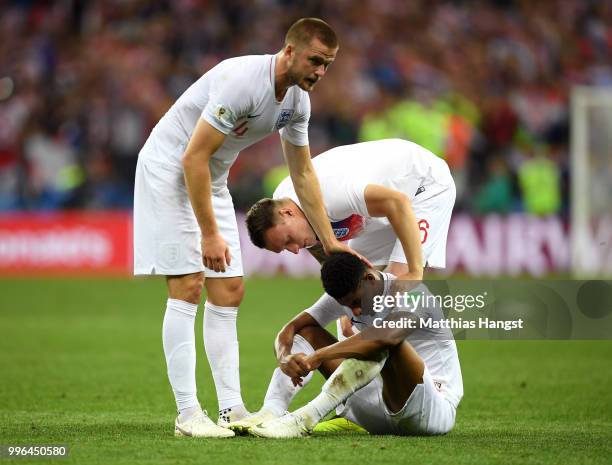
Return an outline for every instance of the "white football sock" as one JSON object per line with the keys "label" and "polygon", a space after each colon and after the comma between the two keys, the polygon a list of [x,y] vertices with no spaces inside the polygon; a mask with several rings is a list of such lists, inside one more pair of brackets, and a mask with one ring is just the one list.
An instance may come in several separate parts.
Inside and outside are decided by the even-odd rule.
{"label": "white football sock", "polygon": [[167,364],[168,377],[174,393],[178,411],[182,413],[196,412],[201,408],[197,398],[195,367],[196,367],[196,357],[194,325],[198,305],[187,302],[169,298],[163,322],[162,334],[163,346]]}
{"label": "white football sock", "polygon": [[[302,381],[302,386],[294,386],[290,378],[281,371],[280,368],[276,368],[273,373],[264,401],[262,409],[270,410],[275,414],[279,416],[283,415],[288,408],[292,400],[295,396],[312,378],[314,372],[310,372]],[[302,353],[309,355],[313,353],[314,349],[306,339],[301,336],[296,334],[294,337],[291,353]]]}
{"label": "white football sock", "polygon": [[243,404],[240,389],[239,364],[239,349],[236,325],[238,307],[223,307],[214,305],[207,301],[205,307],[203,330],[205,349],[215,383],[219,407],[219,411],[229,408],[239,409]]}
{"label": "white football sock", "polygon": [[198,413],[202,412],[200,405],[196,405],[196,406],[191,407],[181,410],[179,414],[179,422],[185,422],[185,421],[190,419],[195,415]]}
{"label": "white football sock", "polygon": [[322,387],[322,392],[313,400],[293,413],[302,417],[306,426],[311,429],[326,415],[355,392],[368,384],[379,374],[383,367],[387,356],[386,351],[381,361],[371,361],[352,359],[345,359]]}
{"label": "white football sock", "polygon": [[218,414],[221,421],[228,423],[240,420],[247,416],[249,413],[243,403],[238,405],[228,408],[220,409]]}

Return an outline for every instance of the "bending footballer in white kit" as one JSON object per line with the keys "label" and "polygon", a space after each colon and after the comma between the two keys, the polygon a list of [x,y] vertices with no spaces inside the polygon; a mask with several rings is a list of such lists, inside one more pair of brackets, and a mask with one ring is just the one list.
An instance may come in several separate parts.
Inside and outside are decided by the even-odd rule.
{"label": "bending footballer in white kit", "polygon": [[[347,241],[351,248],[369,259],[374,266],[386,266],[388,261],[409,264],[410,270],[404,279],[422,279],[423,255],[429,267],[446,267],[445,245],[455,197],[455,185],[447,165],[443,160],[417,144],[399,139],[387,139],[337,147],[314,157],[313,166],[319,179],[325,209],[335,235],[341,241]],[[255,245],[278,253],[285,250],[295,253],[306,247],[319,261],[323,260],[317,235],[305,215],[290,178],[285,178],[276,189],[272,199],[262,199],[252,206],[247,215],[246,223],[251,240]]]}

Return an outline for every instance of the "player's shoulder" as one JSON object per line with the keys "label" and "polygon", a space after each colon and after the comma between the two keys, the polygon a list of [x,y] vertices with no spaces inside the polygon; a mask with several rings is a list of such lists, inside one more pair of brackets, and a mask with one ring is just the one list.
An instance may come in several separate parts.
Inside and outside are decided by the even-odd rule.
{"label": "player's shoulder", "polygon": [[414,142],[408,140],[397,138],[382,139],[362,142],[350,145],[338,147],[331,150],[332,151],[343,153],[343,152],[360,153],[366,155],[376,153],[377,156],[389,159],[409,159],[410,157],[427,158],[435,159],[439,158],[427,149]]}
{"label": "player's shoulder", "polygon": [[260,68],[264,69],[270,66],[271,59],[271,55],[246,55],[244,56],[233,57],[222,61],[216,66],[220,67],[231,68],[243,71],[252,71]]}
{"label": "player's shoulder", "polygon": [[250,88],[255,89],[267,86],[270,76],[270,64],[272,60],[271,55],[249,55],[226,59],[215,66],[210,72],[210,77],[219,82],[227,83],[237,88]]}
{"label": "player's shoulder", "polygon": [[306,91],[301,88],[297,85],[294,85],[290,87],[290,91],[292,91],[294,95],[295,95],[301,98],[305,98],[309,100],[309,92]]}
{"label": "player's shoulder", "polygon": [[303,111],[310,112],[310,101],[309,92],[305,91],[295,84],[294,86],[290,87],[290,90],[293,101],[293,106]]}

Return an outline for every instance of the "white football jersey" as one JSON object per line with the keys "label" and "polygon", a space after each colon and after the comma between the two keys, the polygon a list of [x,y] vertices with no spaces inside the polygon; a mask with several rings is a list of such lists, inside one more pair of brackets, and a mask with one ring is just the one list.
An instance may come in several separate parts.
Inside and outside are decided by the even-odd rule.
{"label": "white football jersey", "polygon": [[[344,241],[355,237],[364,231],[370,221],[364,195],[366,186],[370,184],[382,185],[405,193],[414,205],[440,193],[440,187],[445,188],[453,181],[446,162],[418,144],[399,139],[380,140],[336,147],[313,158],[313,164],[320,182],[324,205],[337,238]],[[272,196],[276,199],[289,198],[301,206],[290,178],[286,177],[279,185]]]}
{"label": "white football jersey", "polygon": [[237,57],[223,61],[207,72],[184,92],[153,129],[139,156],[182,170],[181,159],[199,118],[203,118],[214,127],[226,135],[225,143],[211,156],[210,165],[213,192],[225,189],[229,169],[241,150],[257,142],[277,129],[284,139],[297,146],[308,145],[308,123],[310,115],[310,102],[308,94],[295,85],[288,89],[282,101],[276,100],[274,72],[276,59],[275,55]]}
{"label": "white football jersey", "polygon": [[[415,350],[423,360],[433,379],[438,390],[443,393],[456,408],[463,396],[463,382],[456,344],[452,332],[445,328],[421,328],[415,330],[406,337],[406,341],[412,345]],[[398,312],[397,308],[384,308],[380,313],[365,314],[355,317],[350,308],[341,305],[334,299],[326,293],[306,311],[323,327],[343,316],[350,318],[354,327],[361,331],[367,327],[376,325],[380,326],[380,322],[392,313]],[[426,308],[418,308],[414,311],[419,317],[440,320],[444,318],[441,307],[430,306]],[[390,294],[390,282],[396,277],[387,273],[382,273],[385,278],[383,295]],[[412,291],[425,295],[432,295],[426,286],[422,284]]]}

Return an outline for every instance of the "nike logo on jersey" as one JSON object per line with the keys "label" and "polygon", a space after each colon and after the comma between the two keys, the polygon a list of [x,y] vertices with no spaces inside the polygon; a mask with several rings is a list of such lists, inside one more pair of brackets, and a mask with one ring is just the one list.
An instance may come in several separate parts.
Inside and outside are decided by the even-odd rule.
{"label": "nike logo on jersey", "polygon": [[355,319],[356,318],[351,317],[351,323],[354,324],[366,324],[360,321]]}
{"label": "nike logo on jersey", "polygon": [[261,114],[256,114],[258,115],[247,115],[248,120],[249,119],[254,118],[261,116]]}

